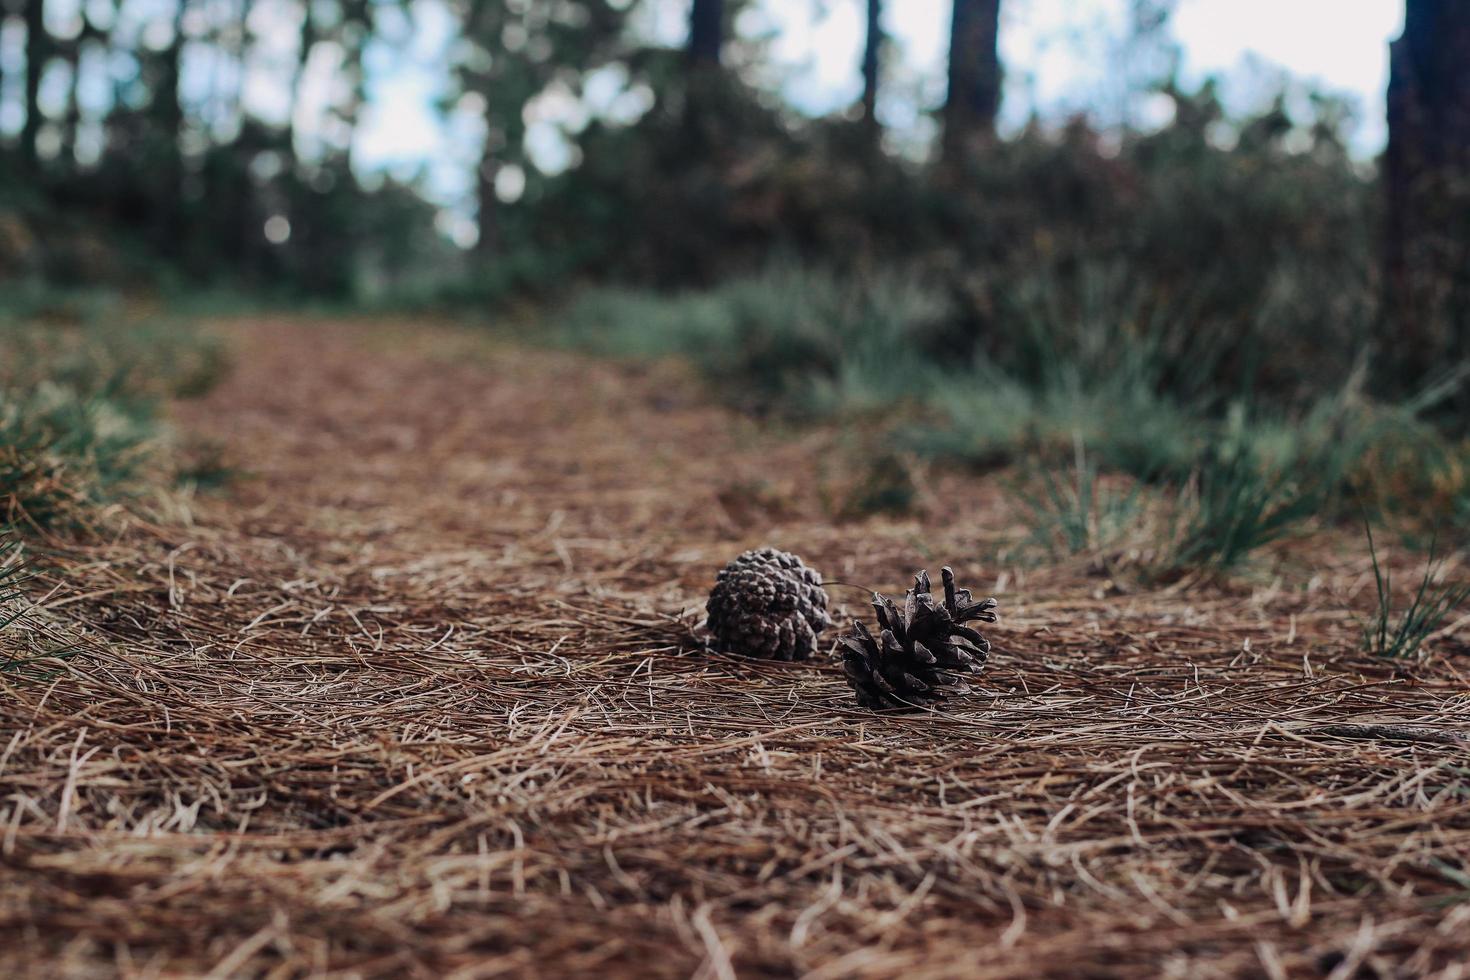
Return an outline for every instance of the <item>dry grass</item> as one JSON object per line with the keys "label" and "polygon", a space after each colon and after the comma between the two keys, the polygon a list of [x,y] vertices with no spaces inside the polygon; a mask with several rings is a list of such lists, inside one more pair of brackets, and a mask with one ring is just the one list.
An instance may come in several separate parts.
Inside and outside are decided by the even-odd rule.
{"label": "dry grass", "polygon": [[[1000,496],[988,481],[938,478],[934,517],[833,524],[813,485],[826,435],[777,440],[703,403],[689,380],[493,345],[449,330],[237,324],[238,372],[179,421],[200,437],[224,441],[246,478],[229,497],[185,500],[154,522],[119,517],[113,538],[50,543],[47,608],[4,642],[41,658],[0,676],[0,965],[6,975],[936,977],[940,976],[1463,976],[1470,909],[1470,779],[1463,736],[1470,703],[1452,635],[1439,638],[1425,664],[1382,663],[1356,652],[1372,571],[1325,541],[1292,556],[1284,582],[1131,592],[1075,563],[1040,569],[983,567],[1008,533]],[[695,654],[690,631],[714,570],[741,547],[768,542],[799,551],[832,579],[898,589],[916,564],[955,563],[963,584],[999,595],[1003,616],[983,694],[941,716],[881,717],[854,708],[836,665],[770,666]],[[745,508],[730,503],[746,485],[764,488]],[[863,612],[861,592],[835,594]]]}

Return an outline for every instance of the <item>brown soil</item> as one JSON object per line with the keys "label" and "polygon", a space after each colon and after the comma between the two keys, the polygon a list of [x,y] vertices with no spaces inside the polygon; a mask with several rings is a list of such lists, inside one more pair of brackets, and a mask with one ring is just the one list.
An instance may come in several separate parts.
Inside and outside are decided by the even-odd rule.
{"label": "brown soil", "polygon": [[[1470,715],[1461,663],[1446,641],[1425,662],[1396,667],[1359,654],[1352,609],[1366,609],[1364,564],[1323,544],[1273,579],[1149,589],[1094,573],[1085,560],[1040,568],[986,558],[1014,536],[995,478],[937,476],[921,500],[927,516],[839,521],[830,516],[843,485],[841,433],[780,434],[716,407],[678,369],[621,367],[518,346],[452,327],[278,322],[231,324],[238,369],[207,400],[178,407],[180,429],[219,444],[242,473],[225,494],[167,501],[153,520],[117,515],[115,534],[51,546],[54,592],[17,641],[42,657],[0,676],[0,963],[4,975],[1041,977],[1046,976],[1454,976],[1470,950],[1470,760],[1458,735]],[[899,590],[916,567],[953,563],[963,583],[1002,600],[995,652],[980,695],[941,714],[891,718],[856,709],[836,665],[764,665],[699,652],[692,627],[715,570],[744,546],[788,547],[838,581]],[[833,598],[862,616],[864,593],[839,587]]]}

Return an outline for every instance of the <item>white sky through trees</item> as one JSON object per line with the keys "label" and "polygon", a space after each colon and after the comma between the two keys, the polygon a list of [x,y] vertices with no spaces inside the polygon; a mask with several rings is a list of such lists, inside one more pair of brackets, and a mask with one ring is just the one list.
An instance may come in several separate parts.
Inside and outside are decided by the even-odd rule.
{"label": "white sky through trees", "polygon": [[[454,93],[449,53],[457,29],[446,0],[411,0],[405,13],[395,5],[379,6],[378,27],[383,36],[365,52],[367,99],[354,137],[329,111],[343,88],[331,44],[318,50],[308,65],[294,121],[302,152],[352,139],[360,173],[387,170],[404,179],[423,173],[430,195],[454,209],[469,198],[483,130],[483,107],[472,97],[444,110]],[[1388,42],[1401,28],[1403,0],[1180,0],[1170,30],[1181,46],[1186,82],[1221,73],[1227,102],[1235,110],[1253,109],[1277,90],[1282,69],[1316,87],[1352,98],[1358,111],[1352,146],[1365,159],[1382,149]],[[1105,124],[1125,119],[1142,126],[1168,121],[1168,101],[1140,99],[1135,86],[1146,75],[1122,44],[1131,0],[1004,0],[1001,45],[1007,76],[1001,127],[1014,131],[1035,112],[1052,121],[1084,109]],[[810,114],[840,111],[858,102],[866,0],[762,0],[740,17],[741,36],[766,39],[755,80]],[[943,103],[950,0],[885,0],[885,25],[893,41],[885,65],[880,113],[896,148],[918,151],[934,136],[931,111]],[[241,86],[246,112],[279,125],[292,111],[291,87],[300,32],[300,0],[252,0],[249,27],[252,45]],[[584,103],[564,91],[536,99],[526,112],[531,163],[553,171],[571,162],[563,130],[584,124],[590,112],[635,119],[648,94],[626,91],[626,78],[604,71]],[[654,42],[683,44],[689,0],[639,0],[639,30]],[[128,0],[117,29],[167,44],[175,0]],[[220,69],[205,45],[185,46],[183,92],[207,91],[220,80]],[[76,33],[84,0],[47,0],[47,20],[60,37]],[[14,70],[23,45],[19,17],[9,17],[0,30],[0,60]],[[19,92],[0,93],[0,132],[12,137],[20,126]],[[513,169],[505,173],[505,196],[514,197],[519,179]],[[47,78],[42,95],[65,83],[65,78]]]}
{"label": "white sky through trees", "polygon": [[[1377,153],[1384,142],[1383,103],[1387,77],[1387,44],[1401,29],[1403,0],[1180,0],[1171,28],[1182,49],[1184,76],[1194,82],[1213,72],[1226,76],[1225,95],[1234,108],[1249,109],[1268,95],[1280,70],[1353,100],[1359,113],[1352,146],[1364,158]],[[1005,0],[1001,44],[1008,75],[1002,125],[1015,129],[1035,110],[1050,118],[1085,109],[1116,120],[1126,84],[1119,77],[1128,0]],[[454,27],[437,0],[414,3],[412,57],[378,65],[371,83],[371,104],[358,137],[359,160],[366,168],[390,168],[402,174],[427,165],[435,195],[448,201],[469,190],[467,168],[476,157],[474,120],[441,117],[432,105],[449,87],[440,53]],[[766,0],[739,25],[743,34],[769,36],[769,65],[761,79],[802,110],[817,113],[839,110],[858,100],[865,0]],[[932,134],[928,111],[942,102],[950,0],[887,0],[884,22],[895,43],[885,67],[886,98],[880,112],[899,140],[920,143]],[[552,168],[566,164],[558,114],[580,111],[552,104],[533,109],[530,135],[532,160]],[[682,44],[688,0],[653,0],[642,26],[654,40]],[[1162,108],[1146,105],[1129,118],[1146,124]]]}
{"label": "white sky through trees", "polygon": [[[1387,44],[1401,29],[1403,0],[1180,0],[1171,30],[1183,48],[1187,78],[1239,68],[1251,56],[1360,99],[1365,123],[1377,122],[1387,81]],[[1011,80],[1007,110],[1013,124],[1026,116],[1032,103],[1050,109],[1088,106],[1110,71],[1109,46],[1125,32],[1128,0],[1004,0],[1001,51]],[[861,83],[857,68],[863,37],[863,0],[832,0],[816,3],[769,0],[763,5],[782,30],[774,51],[784,66],[801,66],[800,75],[787,85],[788,96],[821,112],[857,101]],[[885,25],[901,48],[897,72],[931,78],[934,99],[942,98],[950,0],[888,0]],[[1372,152],[1382,144],[1382,128],[1369,125],[1361,145]],[[819,7],[827,9],[825,18],[812,16]]]}

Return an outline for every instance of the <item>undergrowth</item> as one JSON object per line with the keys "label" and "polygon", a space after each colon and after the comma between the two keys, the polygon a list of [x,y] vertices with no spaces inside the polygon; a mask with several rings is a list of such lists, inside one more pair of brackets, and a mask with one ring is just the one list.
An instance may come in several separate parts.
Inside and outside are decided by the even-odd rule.
{"label": "undergrowth", "polygon": [[937,380],[936,366],[921,345],[923,330],[941,317],[944,305],[920,281],[898,276],[880,276],[860,287],[828,276],[813,276],[800,269],[775,269],[759,277],[736,279],[712,291],[686,291],[666,296],[618,287],[594,290],[577,297],[558,317],[555,336],[560,343],[604,354],[626,357],[686,356],[736,404],[751,411],[814,415],[888,408]]}
{"label": "undergrowth", "polygon": [[26,293],[0,304],[0,511],[0,521],[20,527],[44,528],[67,522],[84,522],[93,507],[130,495],[145,483],[145,470],[153,461],[161,430],[157,408],[164,399],[201,396],[220,378],[226,365],[220,347],[190,329],[169,322],[131,317],[117,304],[93,297],[83,301]]}
{"label": "undergrowth", "polygon": [[0,530],[0,674],[24,673],[35,658],[27,653],[24,646],[11,643],[9,631],[31,610],[22,587],[29,577],[29,570],[25,562],[22,541],[12,530]]}
{"label": "undergrowth", "polygon": [[1125,492],[1105,485],[1094,458],[1088,456],[1082,440],[1077,438],[1071,467],[1036,466],[1023,481],[1011,484],[1011,495],[1029,532],[1026,543],[1054,556],[1079,554],[1103,547],[1114,541],[1142,517],[1142,486],[1135,484]]}
{"label": "undergrowth", "polygon": [[0,534],[0,632],[12,625],[23,615],[23,611],[10,608],[11,604],[23,598],[24,593],[19,588],[25,577],[25,569],[22,559],[22,548],[20,540],[11,533]]}
{"label": "undergrowth", "polygon": [[[556,342],[615,356],[642,358],[676,355],[689,359],[732,404],[755,413],[833,419],[884,433],[894,450],[971,467],[1021,466],[1026,486],[1018,492],[1035,540],[1050,551],[1074,553],[1096,547],[1132,504],[1099,496],[1103,478],[1119,474],[1169,499],[1160,560],[1167,568],[1231,570],[1265,547],[1318,522],[1342,520],[1345,488],[1410,522],[1470,519],[1470,453],[1427,419],[1460,384],[1455,376],[1411,399],[1391,404],[1370,396],[1374,383],[1360,350],[1367,301],[1350,290],[1333,356],[1313,359],[1293,350],[1289,366],[1263,353],[1270,337],[1293,335],[1292,317],[1305,317],[1287,270],[1249,323],[1205,313],[1209,276],[1182,293],[1117,262],[1090,261],[1071,268],[1039,266],[986,281],[982,297],[946,289],[933,275],[890,271],[843,276],[787,265],[705,290],[664,294],[620,288],[589,290],[574,299],[553,328]],[[1063,474],[1049,462],[1073,456],[1072,473]]]}

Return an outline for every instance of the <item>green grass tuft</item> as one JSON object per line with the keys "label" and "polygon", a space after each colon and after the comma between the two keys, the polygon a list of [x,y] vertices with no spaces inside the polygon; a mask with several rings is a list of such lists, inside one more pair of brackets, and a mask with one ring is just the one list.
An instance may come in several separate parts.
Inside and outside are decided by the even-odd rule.
{"label": "green grass tuft", "polygon": [[559,317],[556,342],[613,356],[644,358],[678,355],[690,359],[735,404],[748,410],[808,416],[884,409],[921,395],[939,376],[926,347],[926,329],[940,316],[944,304],[922,282],[898,275],[881,275],[865,280],[844,281],[798,269],[773,269],[761,275],[733,280],[712,290],[661,295],[624,289],[598,289],[582,294]]}
{"label": "green grass tuft", "polygon": [[0,631],[10,627],[24,615],[24,609],[6,609],[5,607],[22,599],[24,595],[20,588],[28,576],[26,567],[22,557],[22,543],[11,531],[0,535]]}
{"label": "green grass tuft", "polygon": [[1095,550],[1116,540],[1141,517],[1141,487],[1136,484],[1124,494],[1103,485],[1096,461],[1088,456],[1082,439],[1078,437],[1075,442],[1072,464],[1068,470],[1060,473],[1049,467],[1034,467],[1025,483],[1012,483],[1011,496],[1030,532],[1026,542],[1053,555],[1073,555]]}
{"label": "green grass tuft", "polygon": [[127,496],[142,484],[143,471],[153,457],[162,432],[157,409],[163,399],[200,396],[221,378],[227,365],[220,346],[193,331],[167,322],[134,321],[110,315],[111,306],[67,307],[65,319],[42,302],[43,297],[35,297],[21,310],[0,311],[0,520],[9,525],[43,528],[70,521],[84,521],[92,507]]}
{"label": "green grass tuft", "polygon": [[1324,509],[1331,480],[1305,467],[1266,464],[1256,452],[1242,450],[1208,455],[1181,493],[1179,515],[1171,562],[1177,568],[1233,569],[1257,549],[1290,535]]}
{"label": "green grass tuft", "polygon": [[1391,659],[1410,658],[1417,655],[1426,639],[1436,632],[1447,617],[1470,598],[1470,585],[1438,582],[1443,565],[1436,562],[1432,548],[1423,576],[1407,608],[1395,618],[1390,576],[1379,560],[1370,525],[1365,520],[1365,530],[1375,578],[1377,601],[1374,618],[1364,629],[1363,648],[1374,655]]}

